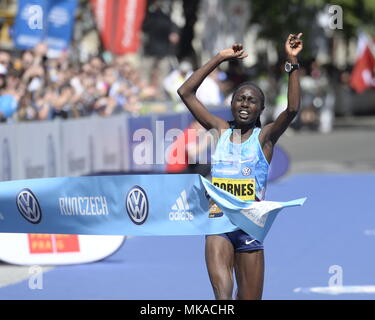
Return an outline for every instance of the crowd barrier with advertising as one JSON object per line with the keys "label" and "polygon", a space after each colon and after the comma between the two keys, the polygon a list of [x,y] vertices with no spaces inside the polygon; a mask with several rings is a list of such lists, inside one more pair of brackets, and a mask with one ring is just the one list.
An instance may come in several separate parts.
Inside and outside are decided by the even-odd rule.
{"label": "crowd barrier with advertising", "polygon": [[[79,176],[99,173],[134,172],[146,172],[163,173],[166,165],[162,163],[157,165],[136,163],[132,156],[134,150],[140,141],[134,141],[134,135],[138,129],[148,129],[154,137],[152,152],[156,157],[156,149],[168,130],[176,128],[183,130],[188,126],[193,119],[189,113],[180,113],[176,114],[155,114],[137,117],[132,117],[125,114],[116,115],[104,118],[96,116],[80,119],[58,120],[39,122],[5,124],[0,126],[0,181],[67,176]],[[2,233],[0,237],[0,260],[9,263],[24,265],[51,265],[84,263],[100,260],[110,255],[118,249],[126,239],[122,236],[57,235],[37,234],[10,234]],[[230,119],[230,109],[216,109],[212,112],[226,119]]]}

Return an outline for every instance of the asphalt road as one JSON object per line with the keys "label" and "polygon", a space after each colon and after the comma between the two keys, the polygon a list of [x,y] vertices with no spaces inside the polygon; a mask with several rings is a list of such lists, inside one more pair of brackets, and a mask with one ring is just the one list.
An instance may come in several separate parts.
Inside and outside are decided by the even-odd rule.
{"label": "asphalt road", "polygon": [[283,135],[279,141],[279,145],[284,148],[290,158],[290,169],[288,174],[305,173],[338,172],[343,173],[366,172],[375,172],[375,117],[354,118],[342,119],[337,120],[334,130],[330,133],[324,134],[318,132],[304,131],[297,132],[290,129]]}

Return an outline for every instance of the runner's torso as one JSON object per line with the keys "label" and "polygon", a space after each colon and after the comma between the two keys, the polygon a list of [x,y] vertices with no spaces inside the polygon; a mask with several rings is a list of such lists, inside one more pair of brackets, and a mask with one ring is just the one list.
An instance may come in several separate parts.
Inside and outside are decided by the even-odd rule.
{"label": "runner's torso", "polygon": [[[259,134],[261,129],[256,127],[249,138],[245,142],[236,144],[230,141],[232,129],[227,129],[221,136],[218,142],[214,153],[211,160],[211,167],[212,183],[217,186],[229,192],[235,196],[243,200],[264,200],[267,184],[267,180],[269,164],[265,157],[259,142]],[[210,210],[210,217],[222,216],[220,209],[214,204]]]}

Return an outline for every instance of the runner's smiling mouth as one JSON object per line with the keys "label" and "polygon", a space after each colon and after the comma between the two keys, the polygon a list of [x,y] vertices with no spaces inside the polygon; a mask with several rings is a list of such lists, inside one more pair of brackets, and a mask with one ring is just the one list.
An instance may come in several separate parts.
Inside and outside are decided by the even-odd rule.
{"label": "runner's smiling mouth", "polygon": [[251,113],[247,110],[240,110],[239,113],[240,118],[248,118],[250,114]]}

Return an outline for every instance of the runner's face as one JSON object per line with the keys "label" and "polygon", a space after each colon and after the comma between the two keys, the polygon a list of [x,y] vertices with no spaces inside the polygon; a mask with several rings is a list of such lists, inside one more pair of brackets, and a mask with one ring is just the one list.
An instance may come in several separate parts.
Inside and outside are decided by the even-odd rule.
{"label": "runner's face", "polygon": [[231,106],[233,117],[237,124],[243,125],[247,125],[255,122],[261,113],[263,109],[260,93],[254,88],[250,86],[246,86],[238,90],[233,99]]}

